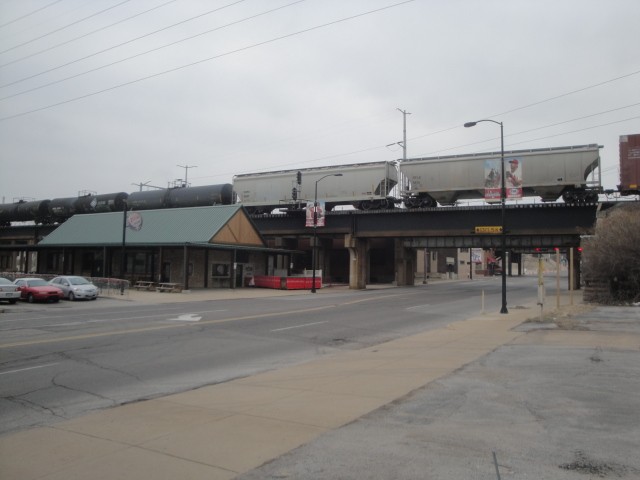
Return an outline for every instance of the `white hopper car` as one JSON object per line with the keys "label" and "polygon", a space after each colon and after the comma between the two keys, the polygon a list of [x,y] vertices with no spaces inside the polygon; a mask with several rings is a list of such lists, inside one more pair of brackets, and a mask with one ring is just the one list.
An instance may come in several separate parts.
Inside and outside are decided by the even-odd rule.
{"label": "white hopper car", "polygon": [[267,213],[278,208],[286,208],[290,209],[303,208],[307,202],[313,202],[317,191],[317,200],[325,202],[325,208],[329,210],[338,205],[351,205],[359,209],[370,209],[393,208],[396,200],[390,195],[398,180],[397,168],[394,162],[383,161],[367,163],[245,174],[233,176],[233,188],[239,202],[245,206],[251,213]]}
{"label": "white hopper car", "polygon": [[[510,160],[518,160],[522,182],[522,196],[539,196],[544,201],[554,201],[561,197],[568,203],[597,201],[597,194],[601,191],[599,146],[595,144],[587,145],[527,150],[504,151],[505,171],[508,177]],[[497,160],[497,170],[493,173],[499,175],[501,152],[477,154],[408,159],[400,164],[400,171],[403,184],[401,195],[403,200],[408,208],[431,207],[441,204],[450,205],[461,199],[485,199],[485,183],[487,179],[487,160]],[[594,179],[597,168],[598,177]]]}

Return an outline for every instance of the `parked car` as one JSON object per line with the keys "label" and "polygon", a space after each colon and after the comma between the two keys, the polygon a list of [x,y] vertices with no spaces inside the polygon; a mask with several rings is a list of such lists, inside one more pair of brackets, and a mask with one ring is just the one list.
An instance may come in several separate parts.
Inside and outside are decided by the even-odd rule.
{"label": "parked car", "polygon": [[57,302],[64,297],[63,291],[59,288],[52,286],[46,281],[40,278],[20,278],[13,281],[20,291],[22,299],[26,299],[29,303],[33,303],[34,301]]}
{"label": "parked car", "polygon": [[11,304],[15,304],[20,297],[21,293],[17,286],[9,280],[5,278],[0,277],[0,301],[7,301]]}
{"label": "parked car", "polygon": [[78,276],[58,276],[51,280],[50,284],[61,289],[64,293],[64,297],[72,301],[78,299],[86,299],[95,300],[98,295],[98,287],[97,287],[84,277]]}

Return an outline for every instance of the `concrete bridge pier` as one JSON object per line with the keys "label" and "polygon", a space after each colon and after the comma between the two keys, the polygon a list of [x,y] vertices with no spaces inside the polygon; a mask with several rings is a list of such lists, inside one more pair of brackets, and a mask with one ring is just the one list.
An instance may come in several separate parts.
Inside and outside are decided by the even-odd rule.
{"label": "concrete bridge pier", "polygon": [[349,289],[366,289],[368,273],[369,251],[369,243],[367,239],[355,237],[349,233],[345,237],[345,246],[349,252]]}
{"label": "concrete bridge pier", "polygon": [[396,282],[396,286],[413,286],[415,279],[415,272],[417,269],[417,252],[415,248],[406,248],[403,244],[403,239],[396,239],[394,243]]}

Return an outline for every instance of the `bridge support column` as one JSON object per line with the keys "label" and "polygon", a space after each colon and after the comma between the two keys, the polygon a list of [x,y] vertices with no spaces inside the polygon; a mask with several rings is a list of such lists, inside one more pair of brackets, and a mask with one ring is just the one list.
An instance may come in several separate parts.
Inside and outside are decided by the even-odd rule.
{"label": "bridge support column", "polygon": [[369,243],[367,239],[360,238],[347,234],[345,237],[345,246],[348,250],[350,259],[349,264],[349,289],[366,289],[369,251]]}
{"label": "bridge support column", "polygon": [[411,248],[404,248],[402,239],[395,239],[395,270],[396,286],[413,286],[415,282],[415,275],[417,260],[417,254],[415,249]]}

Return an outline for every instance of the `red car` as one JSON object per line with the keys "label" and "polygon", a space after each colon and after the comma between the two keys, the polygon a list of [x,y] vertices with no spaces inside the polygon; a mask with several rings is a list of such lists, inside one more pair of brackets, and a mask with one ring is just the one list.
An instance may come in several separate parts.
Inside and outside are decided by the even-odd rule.
{"label": "red car", "polygon": [[57,302],[65,296],[62,290],[49,284],[49,283],[42,279],[38,278],[19,278],[14,281],[21,293],[21,298],[26,299],[29,303],[33,303],[34,301]]}

